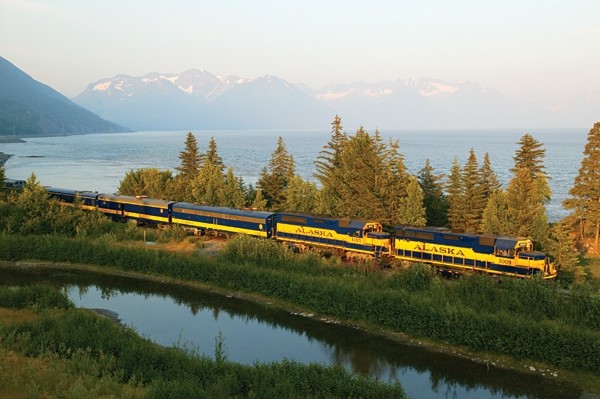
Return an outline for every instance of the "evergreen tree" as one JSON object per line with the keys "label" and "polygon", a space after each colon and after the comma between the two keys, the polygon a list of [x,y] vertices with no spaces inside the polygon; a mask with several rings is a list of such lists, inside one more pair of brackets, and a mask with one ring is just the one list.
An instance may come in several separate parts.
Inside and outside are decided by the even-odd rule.
{"label": "evergreen tree", "polygon": [[463,199],[462,201],[465,205],[463,209],[463,229],[467,232],[477,233],[481,225],[481,220],[484,208],[486,207],[487,199],[485,196],[485,189],[482,183],[482,178],[474,150],[471,148],[467,162],[462,171],[462,191]]}
{"label": "evergreen tree", "polygon": [[286,189],[290,180],[292,179],[295,173],[295,165],[293,157],[287,150],[281,135],[278,139],[276,148],[272,154],[269,163],[269,169],[263,168],[261,175],[257,183],[258,187],[262,190],[262,194],[267,201],[267,206],[272,209],[279,209],[285,203],[286,197]]}
{"label": "evergreen tree", "polygon": [[332,128],[331,137],[327,144],[323,147],[314,163],[316,170],[315,176],[321,184],[323,192],[326,193],[319,207],[321,213],[332,215],[337,215],[341,199],[341,194],[342,178],[339,173],[341,165],[341,156],[345,142],[348,140],[348,136],[343,130],[341,119],[337,114],[331,124]]}
{"label": "evergreen tree", "polygon": [[169,200],[172,199],[173,183],[173,178],[170,170],[161,171],[156,168],[141,168],[143,169],[134,170],[127,172],[125,176],[121,181],[118,189],[117,194],[135,196],[144,195],[152,198]]}
{"label": "evergreen tree", "polygon": [[511,170],[515,173],[507,188],[507,197],[508,209],[513,228],[511,234],[522,236],[530,236],[535,241],[543,246],[548,240],[550,234],[547,219],[545,204],[550,198],[551,193],[544,170],[543,159],[545,152],[541,144],[530,135],[526,133],[519,142],[520,146],[514,155],[515,167]]}
{"label": "evergreen tree", "polygon": [[484,158],[480,173],[481,175],[482,181],[481,183],[484,189],[484,195],[487,201],[490,197],[493,192],[500,190],[502,186],[498,179],[497,175],[493,170],[491,164],[489,153],[485,152]]}
{"label": "evergreen tree", "polygon": [[383,177],[385,167],[379,143],[364,130],[361,126],[354,135],[350,137],[344,147],[341,158],[340,173],[343,183],[340,190],[341,198],[341,210],[345,215],[337,215],[361,219],[374,219],[381,220],[385,213],[381,195],[384,190],[385,182]]}
{"label": "evergreen tree", "polygon": [[267,209],[267,200],[263,197],[261,189],[257,189],[255,197],[252,203],[251,208],[256,210],[260,210],[262,211]]}
{"label": "evergreen tree", "polygon": [[178,154],[181,161],[180,166],[175,168],[183,179],[190,183],[195,178],[201,166],[201,157],[199,153],[197,141],[194,135],[189,131],[186,136],[185,145],[185,149]]}
{"label": "evergreen tree", "polygon": [[578,174],[575,178],[574,183],[569,193],[572,197],[564,201],[564,206],[568,209],[572,209],[573,213],[572,217],[576,219],[580,225],[581,239],[585,238],[587,226],[591,227],[591,235],[594,239],[594,245],[596,254],[600,254],[600,122],[596,122],[588,134],[587,139],[583,154],[584,154]]}
{"label": "evergreen tree", "polygon": [[506,192],[507,196],[508,212],[511,224],[510,235],[526,237],[530,237],[535,241],[543,246],[547,242],[549,234],[547,222],[547,218],[544,203],[540,199],[545,191],[544,184],[545,181],[535,181],[530,170],[526,168],[519,168],[508,186]]}
{"label": "evergreen tree", "polygon": [[576,239],[572,232],[572,228],[563,221],[555,224],[552,229],[552,239],[549,247],[549,251],[554,257],[555,266],[565,272],[572,272],[579,262],[579,254],[576,247]]}
{"label": "evergreen tree", "polygon": [[426,217],[426,211],[423,205],[424,195],[418,181],[415,177],[410,177],[407,189],[407,195],[401,199],[400,206],[400,216],[398,222],[400,224],[407,224],[415,226],[425,226],[427,220]]}
{"label": "evergreen tree", "polygon": [[418,173],[418,180],[424,195],[423,204],[426,210],[427,225],[432,226],[438,226],[442,227],[448,225],[448,205],[441,182],[443,175],[435,175],[429,159],[426,159],[425,165]]}
{"label": "evergreen tree", "polygon": [[551,196],[551,191],[547,181],[548,177],[545,172],[545,168],[543,162],[545,154],[545,149],[542,148],[544,145],[529,134],[525,134],[518,142],[519,146],[513,158],[515,162],[515,166],[511,170],[515,175],[519,169],[524,168],[529,170],[533,180],[539,182],[539,189],[540,201],[544,203],[548,202]]}
{"label": "evergreen tree", "polygon": [[225,189],[225,177],[223,173],[224,165],[221,158],[218,153],[216,143],[213,137],[211,137],[207,151],[201,157],[203,163],[197,175],[191,183],[192,198],[194,202],[202,203],[214,206],[221,205],[223,200],[223,193]]}
{"label": "evergreen tree", "polygon": [[192,182],[197,176],[202,164],[202,158],[199,152],[197,141],[192,132],[188,132],[185,141],[185,149],[178,154],[181,161],[180,166],[174,168],[179,172],[174,181],[173,199],[184,201],[193,201],[192,188]]}
{"label": "evergreen tree", "polygon": [[286,201],[284,205],[284,209],[289,212],[312,213],[315,211],[317,200],[317,188],[315,184],[304,180],[296,174],[289,182],[286,193]]}
{"label": "evergreen tree", "polygon": [[458,231],[464,231],[464,208],[465,208],[462,183],[461,168],[457,158],[454,158],[448,178],[445,185],[448,202],[448,223],[451,229]]}
{"label": "evergreen tree", "polygon": [[5,182],[6,178],[4,169],[3,165],[0,165],[0,192],[3,188],[4,190]]}
{"label": "evergreen tree", "polygon": [[[401,208],[406,205],[404,202],[408,194],[408,186],[412,178],[408,173],[404,161],[404,155],[399,151],[399,140],[392,141],[390,138],[387,149],[383,150],[384,163],[386,163],[379,186],[381,193],[380,197],[383,204],[384,214],[382,214],[382,222],[387,224],[394,225],[401,223],[406,217],[404,210]],[[418,215],[413,216],[418,217]]]}
{"label": "evergreen tree", "polygon": [[487,234],[510,235],[513,228],[508,210],[508,205],[505,192],[501,190],[498,190],[491,193],[486,206],[482,215],[482,221],[480,231]]}
{"label": "evergreen tree", "polygon": [[209,141],[209,145],[206,153],[200,156],[201,164],[203,166],[209,164],[215,165],[223,173],[225,166],[217,150],[217,145],[214,137],[211,137]]}
{"label": "evergreen tree", "polygon": [[243,187],[243,181],[235,176],[233,168],[229,167],[226,175],[219,203],[222,206],[234,208],[243,208],[246,204]]}

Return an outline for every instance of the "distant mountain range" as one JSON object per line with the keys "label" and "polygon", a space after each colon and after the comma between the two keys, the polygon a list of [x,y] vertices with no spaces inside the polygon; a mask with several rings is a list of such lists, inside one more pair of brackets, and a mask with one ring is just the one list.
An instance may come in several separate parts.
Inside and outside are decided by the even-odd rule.
{"label": "distant mountain range", "polygon": [[180,73],[150,73],[141,77],[119,75],[91,83],[74,101],[105,118],[138,130],[169,129],[306,128],[327,128],[336,114],[341,116],[344,125],[351,131],[359,126],[400,129],[405,128],[459,129],[470,128],[586,127],[600,119],[600,93],[588,93],[559,106],[509,99],[496,90],[481,84],[470,82],[449,82],[426,78],[420,78],[372,83],[332,84],[317,90],[302,84],[293,84],[274,76],[265,76],[254,79],[216,75],[203,70],[193,69]]}
{"label": "distant mountain range", "polygon": [[53,89],[35,80],[4,58],[0,57],[0,135],[49,135],[79,133],[116,132],[130,131],[129,129],[103,119],[64,96]]}

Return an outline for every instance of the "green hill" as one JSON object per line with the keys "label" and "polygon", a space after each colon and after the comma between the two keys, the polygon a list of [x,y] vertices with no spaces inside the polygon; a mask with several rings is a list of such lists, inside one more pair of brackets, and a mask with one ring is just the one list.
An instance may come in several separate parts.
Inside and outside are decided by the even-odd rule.
{"label": "green hill", "polygon": [[4,58],[0,56],[0,135],[19,135],[26,136],[110,132],[126,132],[131,130],[127,128],[105,120],[86,109],[76,104],[50,87],[35,80]]}

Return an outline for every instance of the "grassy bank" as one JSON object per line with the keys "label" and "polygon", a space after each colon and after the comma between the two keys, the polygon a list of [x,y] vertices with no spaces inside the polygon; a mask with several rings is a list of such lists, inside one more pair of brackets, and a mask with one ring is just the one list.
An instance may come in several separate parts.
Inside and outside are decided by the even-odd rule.
{"label": "grassy bank", "polygon": [[39,259],[61,262],[87,263],[109,268],[168,276],[178,279],[203,282],[229,289],[257,293],[298,305],[319,313],[355,321],[474,350],[500,353],[522,358],[538,360],[565,369],[600,373],[600,296],[591,289],[579,289],[566,296],[557,292],[555,286],[539,280],[502,280],[501,284],[487,277],[472,276],[450,283],[433,275],[425,267],[394,273],[367,273],[359,268],[337,267],[329,265],[316,255],[293,256],[276,243],[240,237],[231,241],[220,257],[212,258],[162,252],[151,248],[123,248],[108,240],[92,241],[80,239],[66,239],[53,236],[3,236],[0,241],[0,257],[5,260]]}
{"label": "grassy bank", "polygon": [[371,380],[350,376],[344,369],[287,362],[246,366],[228,362],[218,343],[215,347],[216,360],[178,349],[161,347],[137,335],[133,330],[119,326],[108,320],[84,310],[75,309],[65,296],[50,287],[36,286],[19,289],[0,288],[0,354],[3,360],[0,364],[0,397],[60,397],[81,398],[94,397],[155,398],[228,397],[271,398],[325,398],[330,397],[359,398],[405,398],[401,387],[381,384]]}

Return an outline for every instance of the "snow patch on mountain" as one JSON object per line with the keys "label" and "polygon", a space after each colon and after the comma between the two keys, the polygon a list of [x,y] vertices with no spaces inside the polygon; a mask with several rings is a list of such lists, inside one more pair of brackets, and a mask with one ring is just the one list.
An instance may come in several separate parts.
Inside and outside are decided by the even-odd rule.
{"label": "snow patch on mountain", "polygon": [[108,91],[112,83],[112,81],[107,81],[109,82],[100,83],[96,84],[93,88],[94,91]]}
{"label": "snow patch on mountain", "polygon": [[455,86],[451,86],[436,82],[430,82],[426,89],[419,90],[420,94],[425,97],[450,95],[456,93],[459,89]]}

